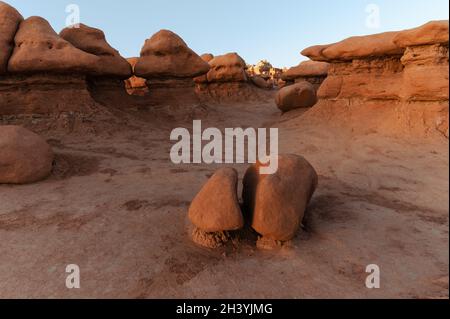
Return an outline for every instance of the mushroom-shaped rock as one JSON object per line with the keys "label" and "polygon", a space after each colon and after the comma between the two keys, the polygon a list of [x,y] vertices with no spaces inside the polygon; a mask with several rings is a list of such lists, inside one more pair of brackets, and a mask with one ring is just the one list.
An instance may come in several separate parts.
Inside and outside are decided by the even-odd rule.
{"label": "mushroom-shaped rock", "polygon": [[141,55],[135,67],[135,75],[142,78],[151,79],[178,78],[193,78],[209,72],[209,65],[192,50],[187,45],[177,34],[167,30],[161,30],[146,41],[144,46],[141,51]]}
{"label": "mushroom-shaped rock", "polygon": [[129,63],[120,55],[118,51],[111,47],[106,40],[104,32],[98,29],[87,26],[80,23],[78,27],[67,27],[60,32],[60,37],[70,43],[75,47],[83,51],[99,57],[99,61],[96,65],[96,71],[94,75],[103,76],[111,76],[123,79],[131,77],[132,73],[132,69]]}
{"label": "mushroom-shaped rock", "polygon": [[40,17],[30,17],[22,22],[15,37],[15,47],[8,65],[8,71],[12,73],[43,73],[74,74],[72,73],[84,74],[89,73],[94,71],[99,60],[97,56],[82,51],[76,48],[57,34],[46,20]]}
{"label": "mushroom-shaped rock", "polygon": [[276,99],[276,103],[279,109],[284,112],[299,108],[306,108],[314,106],[317,102],[317,98],[316,91],[313,85],[306,81],[302,81],[295,84],[284,87],[277,92]]}
{"label": "mushroom-shaped rock", "polygon": [[231,168],[224,168],[217,171],[204,186],[192,202],[189,211],[189,218],[195,226],[205,232],[210,233],[228,231],[232,231],[240,229],[244,226],[244,222],[237,195],[238,174],[236,170]]}
{"label": "mushroom-shaped rock", "polygon": [[46,141],[36,134],[24,128],[17,126],[0,126],[0,183],[11,184],[19,184],[32,183],[43,179],[49,175],[52,169],[53,158],[54,156],[51,148]]}
{"label": "mushroom-shaped rock", "polygon": [[14,38],[20,24],[23,20],[22,15],[14,8],[2,1],[0,1],[0,74],[5,74],[7,71],[7,67],[8,61],[12,53],[14,46]]}
{"label": "mushroom-shaped rock", "polygon": [[394,38],[393,41],[397,46],[402,47],[416,46],[425,45],[445,43],[449,41],[449,20],[442,20],[440,21],[432,21],[425,24],[419,27],[399,32]]}
{"label": "mushroom-shaped rock", "polygon": [[285,81],[292,81],[300,77],[327,77],[330,64],[326,62],[312,61],[303,61],[298,66],[290,68],[289,70],[282,74],[281,78]]}
{"label": "mushroom-shaped rock", "polygon": [[207,75],[208,82],[244,82],[248,80],[247,76],[245,71],[246,65],[245,61],[236,53],[228,53],[228,54],[216,57],[209,62],[211,69]]}
{"label": "mushroom-shaped rock", "polygon": [[287,241],[292,239],[296,234],[303,221],[306,208],[312,197],[318,185],[318,176],[316,172],[309,162],[301,156],[293,155],[280,155],[278,159],[278,169],[276,173],[271,175],[260,175],[261,164],[258,163],[250,167],[246,172],[243,183],[243,195],[245,212],[252,228],[265,238],[276,241]]}

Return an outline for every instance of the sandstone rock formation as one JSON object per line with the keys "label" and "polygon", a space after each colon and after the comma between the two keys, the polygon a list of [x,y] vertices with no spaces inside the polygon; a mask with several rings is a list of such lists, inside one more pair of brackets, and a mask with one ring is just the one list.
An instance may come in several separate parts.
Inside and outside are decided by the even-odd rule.
{"label": "sandstone rock formation", "polygon": [[258,75],[255,75],[250,77],[250,81],[256,86],[262,89],[272,89],[274,84],[273,85],[273,81],[271,79],[267,80]]}
{"label": "sandstone rock formation", "polygon": [[[64,114],[69,114],[75,121],[79,118],[98,112],[100,106],[98,102],[112,107],[122,96],[127,96],[123,80],[130,77],[132,73],[130,64],[124,59],[108,44],[102,31],[81,24],[79,28],[65,28],[59,36],[46,20],[40,17],[32,17],[20,22],[21,16],[12,8],[6,6],[9,20],[2,19],[0,38],[8,37],[12,39],[13,48],[7,64],[7,74],[0,73],[0,117],[14,118],[32,115],[57,119]],[[2,13],[5,7],[2,2]],[[8,52],[5,47],[2,53]],[[18,26],[14,27],[14,20]]]}
{"label": "sandstone rock formation", "polygon": [[229,53],[224,55],[214,57],[209,63],[211,68],[205,77],[198,77],[194,80],[197,84],[197,92],[200,97],[205,100],[213,100],[219,102],[236,102],[260,100],[269,98],[263,90],[259,90],[262,86],[265,89],[269,88],[269,84],[264,84],[256,78],[253,82],[247,74],[245,61],[236,53]]}
{"label": "sandstone rock formation", "polygon": [[290,85],[294,83],[299,82],[306,81],[312,84],[317,91],[327,76],[329,68],[329,63],[324,62],[308,61],[304,61],[297,66],[289,69],[281,75],[281,79],[285,81],[286,85]]}
{"label": "sandstone rock formation", "polygon": [[22,15],[15,9],[4,2],[0,0],[0,75],[7,73],[7,66],[8,62],[13,50],[14,46],[14,37],[19,27],[19,25],[23,20]]}
{"label": "sandstone rock formation", "polygon": [[87,26],[83,24],[79,24],[79,27],[67,27],[60,32],[60,37],[70,43],[75,47],[87,53],[97,56],[98,60],[93,73],[88,75],[119,78],[123,80],[131,77],[132,73],[132,69],[127,60],[120,56],[119,52],[110,46],[106,40],[105,35],[101,30]]}
{"label": "sandstone rock formation", "polygon": [[172,105],[179,107],[199,104],[200,102],[195,92],[195,87],[194,78],[205,74],[210,70],[209,64],[202,59],[193,51],[186,44],[179,36],[172,32],[167,30],[161,30],[146,41],[141,51],[141,55],[134,68],[134,72],[136,76],[147,79],[147,85],[150,90],[149,99],[149,103],[153,105]]}
{"label": "sandstone rock formation", "polygon": [[318,175],[314,169],[303,157],[295,155],[279,155],[279,170],[273,175],[260,175],[261,164],[257,164],[250,167],[246,172],[243,183],[243,195],[245,214],[252,228],[261,235],[268,239],[278,241],[287,241],[292,239],[296,234],[303,221],[306,208],[314,193],[318,184]]}
{"label": "sandstone rock formation", "polygon": [[47,21],[39,17],[31,17],[21,22],[14,39],[14,49],[8,63],[8,74],[0,77],[0,116],[6,116],[25,114],[58,114],[62,112],[76,112],[87,113],[92,111],[96,106],[88,91],[85,74],[93,71],[98,60],[96,56],[86,53],[76,48],[56,34]]}
{"label": "sandstone rock formation", "polygon": [[0,184],[4,183],[9,184],[19,184],[32,183],[43,179],[49,175],[52,169],[53,157],[53,153],[50,146],[41,137],[30,131],[18,126],[0,126]]}
{"label": "sandstone rock formation", "polygon": [[[138,77],[134,75],[129,78],[129,79],[125,80],[125,86],[128,93],[128,94],[132,95],[143,96],[147,95],[149,92],[146,82],[146,79]],[[132,66],[133,70],[133,74],[134,72],[134,68],[139,58],[135,57],[127,59],[128,63]]]}
{"label": "sandstone rock formation", "polygon": [[67,27],[60,32],[60,36],[75,47],[89,54],[96,56],[98,60],[92,71],[86,73],[89,92],[95,101],[107,107],[126,108],[128,104],[133,102],[129,100],[124,81],[132,76],[132,68],[126,59],[120,56],[119,52],[110,46],[106,40],[105,35],[101,30],[87,26],[80,23],[78,27]]}
{"label": "sandstone rock formation", "polygon": [[144,46],[141,51],[141,56],[135,66],[135,75],[146,79],[183,78],[193,78],[209,72],[209,65],[194,52],[187,45],[179,36],[172,32],[167,30],[161,30],[146,41]]}
{"label": "sandstone rock formation", "polygon": [[[241,229],[244,225],[243,216],[239,204],[237,194],[238,175],[237,171],[231,168],[224,168],[217,171],[204,186],[192,202],[189,211],[189,218],[194,225],[198,228],[194,233],[194,239],[218,237],[211,233],[222,233],[228,231],[233,231]],[[210,240],[205,242],[211,245]],[[204,245],[204,241],[198,243]],[[219,237],[220,238],[225,238],[225,235]]]}
{"label": "sandstone rock formation", "polygon": [[[247,65],[247,73],[250,78],[257,77],[255,78],[260,78],[264,79],[268,84],[259,87],[264,88],[271,88],[274,86],[278,86],[279,81],[281,80],[281,76],[284,70],[277,68],[273,67],[267,60],[263,60],[254,65]],[[258,80],[261,84],[263,83]]]}
{"label": "sandstone rock formation", "polygon": [[275,100],[278,107],[281,111],[286,112],[294,109],[301,108],[305,108],[312,107],[317,102],[317,98],[316,93],[314,86],[310,83],[306,81],[302,81],[295,84],[284,87],[278,91]]}
{"label": "sandstone rock formation", "polygon": [[95,67],[99,60],[95,55],[89,54],[78,49],[57,35],[48,22],[44,19],[40,17],[30,17],[22,22],[15,37],[15,45],[13,53],[8,64],[8,72],[15,74],[50,73],[65,74],[84,74],[94,72]]}
{"label": "sandstone rock formation", "polygon": [[208,82],[212,83],[219,82],[246,82],[248,79],[245,71],[246,67],[245,61],[236,53],[229,53],[224,55],[216,57],[208,62],[211,66],[211,70],[208,72],[207,77]]}
{"label": "sandstone rock formation", "polygon": [[320,101],[312,111],[310,115],[348,124],[355,130],[374,130],[397,134],[432,134],[438,132],[448,136],[448,70],[448,21],[434,21],[415,29],[350,38],[334,44],[305,49],[302,53],[317,61],[327,61],[331,64],[328,76],[318,91]]}
{"label": "sandstone rock formation", "polygon": [[214,60],[214,55],[209,53],[204,53],[206,54],[203,54],[200,56],[204,61],[209,63],[213,58]]}

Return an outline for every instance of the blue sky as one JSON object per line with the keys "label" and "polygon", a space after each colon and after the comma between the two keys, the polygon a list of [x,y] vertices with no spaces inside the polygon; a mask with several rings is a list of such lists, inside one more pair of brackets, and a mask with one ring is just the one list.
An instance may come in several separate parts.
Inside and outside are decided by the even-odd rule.
{"label": "blue sky", "polygon": [[[102,29],[106,34],[108,41],[126,57],[138,56],[145,39],[161,29],[169,29],[179,34],[193,50],[200,54],[208,52],[218,55],[228,52],[237,52],[249,63],[255,63],[262,59],[267,59],[275,66],[281,67],[297,65],[303,58],[299,52],[310,45],[334,42],[353,35],[361,35],[415,27],[431,20],[448,19],[449,4],[447,0],[280,0],[91,0],[6,0],[6,2],[17,8],[25,17],[37,15],[47,18],[58,33],[64,27],[67,16],[66,6],[73,3],[79,5],[81,22]],[[368,27],[366,21],[369,15],[365,9],[370,4],[375,4],[379,9],[379,24],[378,28]]]}

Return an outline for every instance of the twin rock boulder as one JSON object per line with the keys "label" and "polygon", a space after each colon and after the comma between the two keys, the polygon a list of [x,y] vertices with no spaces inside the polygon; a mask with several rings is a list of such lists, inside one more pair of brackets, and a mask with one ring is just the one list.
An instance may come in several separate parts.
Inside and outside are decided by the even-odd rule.
{"label": "twin rock boulder", "polygon": [[189,218],[196,228],[193,233],[193,239],[196,243],[211,248],[215,248],[225,243],[229,238],[231,232],[237,231],[249,226],[261,236],[259,242],[269,241],[274,242],[285,242],[294,238],[303,221],[306,208],[312,197],[318,185],[318,176],[315,170],[303,157],[295,155],[279,155],[279,170],[273,175],[264,175],[260,174],[261,163],[254,164],[247,170],[243,182],[243,205],[239,203],[237,192],[238,186],[238,172],[231,168],[224,168],[217,171],[204,186],[192,202],[189,211]]}

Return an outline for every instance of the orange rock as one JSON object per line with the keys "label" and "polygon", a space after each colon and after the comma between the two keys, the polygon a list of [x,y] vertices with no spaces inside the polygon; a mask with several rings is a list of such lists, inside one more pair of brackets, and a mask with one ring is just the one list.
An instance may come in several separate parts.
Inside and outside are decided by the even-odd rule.
{"label": "orange rock", "polygon": [[262,236],[272,240],[285,241],[291,240],[294,237],[303,221],[306,208],[312,197],[318,185],[318,176],[315,170],[307,160],[300,156],[294,155],[279,155],[279,169],[274,175],[260,175],[261,164],[257,164],[250,167],[246,173],[243,182],[243,196],[246,215],[250,222],[251,227]]}
{"label": "orange rock", "polygon": [[268,80],[263,79],[261,76],[256,75],[251,77],[250,78],[251,82],[256,86],[263,89],[269,89],[273,88],[273,81],[271,84],[270,79]]}
{"label": "orange rock", "polygon": [[245,71],[246,65],[245,61],[236,53],[229,53],[224,55],[218,56],[213,59],[209,62],[211,69],[207,75],[208,82],[246,82],[248,79]]}
{"label": "orange rock", "polygon": [[32,183],[43,179],[49,175],[52,169],[53,155],[51,148],[44,139],[32,132],[19,126],[0,126],[0,183],[13,184],[19,184]]}
{"label": "orange rock", "polygon": [[2,1],[0,1],[0,74],[5,74],[7,71],[7,67],[8,61],[12,53],[14,46],[14,37],[18,29],[19,25],[23,20],[22,15],[15,9],[9,5]]}
{"label": "orange rock", "polygon": [[317,101],[316,92],[314,86],[308,82],[305,81],[284,87],[277,92],[276,99],[276,103],[279,109],[284,112],[299,108],[305,108],[312,107]]}
{"label": "orange rock", "polygon": [[323,51],[332,45],[333,44],[328,44],[330,45],[317,45],[309,47],[303,50],[301,53],[303,55],[310,58],[311,60],[318,61],[325,61],[329,60],[327,58],[323,56]]}
{"label": "orange rock", "polygon": [[132,76],[132,69],[127,60],[120,56],[119,52],[110,46],[106,40],[104,32],[98,29],[87,26],[81,23],[78,27],[68,27],[62,30],[60,33],[61,38],[67,41],[77,48],[85,52],[98,56],[99,60],[96,66],[96,71],[94,75],[105,76],[109,76],[126,79]]}
{"label": "orange rock", "polygon": [[[125,80],[125,84],[127,92],[131,95],[134,95],[143,96],[147,95],[149,91],[146,83],[146,79],[138,77],[137,77],[133,75],[129,79]],[[134,68],[139,58],[135,57],[132,57],[127,59],[128,63],[130,64],[132,68],[134,74]]]}
{"label": "orange rock", "polygon": [[231,168],[224,168],[217,171],[204,186],[192,202],[189,211],[189,218],[193,224],[204,232],[210,233],[226,231],[231,231],[240,229],[244,226],[244,222],[237,195],[237,190],[238,176],[237,171]]}
{"label": "orange rock", "polygon": [[211,53],[208,53],[204,54],[200,56],[204,61],[209,63],[213,58],[214,60],[214,55],[210,54]]}
{"label": "orange rock", "polygon": [[141,55],[135,67],[135,75],[146,79],[177,78],[193,78],[199,76],[208,72],[210,67],[207,62],[203,60],[193,51],[186,44],[179,36],[172,32],[167,30],[161,30],[146,41],[144,46],[141,51]]}
{"label": "orange rock", "polygon": [[79,73],[84,74],[94,72],[99,59],[97,56],[81,51],[57,35],[48,22],[44,19],[40,17],[30,17],[21,23],[18,31],[15,37],[15,47],[8,65],[8,71],[12,73],[35,73],[39,72],[60,73],[68,74],[75,73]]}
{"label": "orange rock", "polygon": [[403,53],[404,49],[398,46],[394,42],[394,38],[397,36],[398,32],[387,32],[383,33],[371,35],[351,37],[340,42],[334,44],[323,50],[322,54],[327,60],[331,61],[336,60],[341,61],[380,56],[391,55],[400,55]]}
{"label": "orange rock", "polygon": [[324,62],[310,61],[303,61],[298,66],[290,68],[287,72],[283,73],[282,80],[287,81],[292,81],[300,77],[327,77],[329,68],[329,63]]}
{"label": "orange rock", "polygon": [[448,20],[443,20],[439,21],[431,21],[419,27],[412,29],[399,32],[394,38],[393,41],[397,46],[405,48],[411,46],[448,43],[449,39],[449,24]]}

